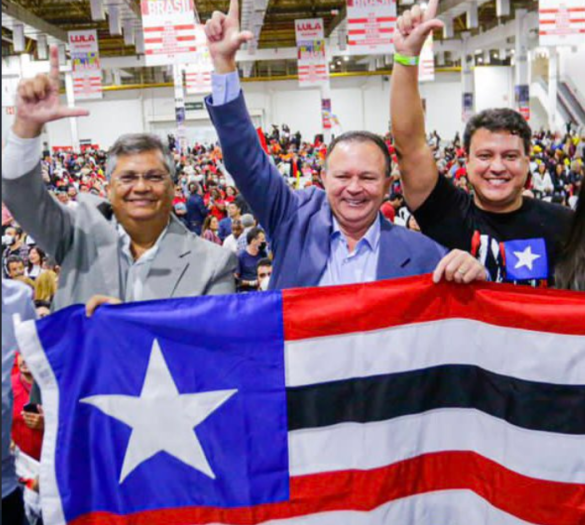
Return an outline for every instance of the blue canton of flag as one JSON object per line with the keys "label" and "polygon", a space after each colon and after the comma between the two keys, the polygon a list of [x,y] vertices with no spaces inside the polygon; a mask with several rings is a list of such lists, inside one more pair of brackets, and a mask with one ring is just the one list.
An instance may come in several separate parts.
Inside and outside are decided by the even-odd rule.
{"label": "blue canton of flag", "polygon": [[519,240],[504,242],[503,244],[505,256],[506,272],[506,280],[511,281],[517,281],[537,279],[547,279],[549,276],[549,268],[546,247],[546,241],[542,238]]}
{"label": "blue canton of flag", "polygon": [[102,512],[126,515],[156,509],[177,509],[191,505],[237,507],[285,501],[289,498],[289,484],[282,300],[280,294],[266,293],[253,302],[231,297],[164,301],[100,308],[91,319],[86,318],[83,307],[76,306],[61,311],[38,323],[38,338],[47,352],[45,369],[54,371],[55,389],[43,390],[43,395],[59,397],[58,429],[54,454],[56,479],[63,516],[50,522],[69,522],[88,513]]}

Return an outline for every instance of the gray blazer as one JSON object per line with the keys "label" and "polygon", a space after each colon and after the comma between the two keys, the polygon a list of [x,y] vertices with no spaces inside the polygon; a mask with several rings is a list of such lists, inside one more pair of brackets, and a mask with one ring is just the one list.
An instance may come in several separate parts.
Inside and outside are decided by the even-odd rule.
{"label": "gray blazer", "polygon": [[[18,222],[61,267],[58,290],[52,308],[57,310],[73,304],[86,303],[95,293],[121,298],[119,234],[116,230],[111,206],[107,201],[89,194],[79,195],[78,206],[75,210],[64,207],[49,194],[41,178],[40,162],[34,170],[15,180],[2,180],[3,200]],[[166,234],[152,263],[144,287],[144,300],[191,296],[229,294],[235,291],[233,274],[236,264],[236,258],[230,251],[199,238],[190,232],[173,216]]]}

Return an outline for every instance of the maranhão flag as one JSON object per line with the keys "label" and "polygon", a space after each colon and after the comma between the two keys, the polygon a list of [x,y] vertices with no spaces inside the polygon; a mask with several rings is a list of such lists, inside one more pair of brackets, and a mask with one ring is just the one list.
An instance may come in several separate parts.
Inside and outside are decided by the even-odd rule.
{"label": "maranh\u00e3o flag", "polygon": [[18,335],[21,350],[42,390],[46,424],[40,483],[45,524],[68,525],[332,524],[573,525],[585,523],[585,304],[584,294],[486,283],[469,286],[432,283],[429,276],[348,286],[159,301],[100,307],[89,320],[80,305],[64,309],[40,321],[20,324]]}

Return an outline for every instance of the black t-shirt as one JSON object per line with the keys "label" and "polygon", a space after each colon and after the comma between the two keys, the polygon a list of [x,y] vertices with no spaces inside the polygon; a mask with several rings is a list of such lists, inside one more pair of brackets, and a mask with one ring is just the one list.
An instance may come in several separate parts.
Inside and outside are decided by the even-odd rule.
{"label": "black t-shirt", "polygon": [[571,224],[573,213],[569,208],[525,197],[520,209],[507,213],[494,213],[483,211],[476,206],[472,196],[457,188],[441,175],[435,189],[414,215],[423,233],[449,249],[460,249],[472,253],[489,271],[493,281],[527,284],[534,286],[545,286],[553,283],[554,269]]}

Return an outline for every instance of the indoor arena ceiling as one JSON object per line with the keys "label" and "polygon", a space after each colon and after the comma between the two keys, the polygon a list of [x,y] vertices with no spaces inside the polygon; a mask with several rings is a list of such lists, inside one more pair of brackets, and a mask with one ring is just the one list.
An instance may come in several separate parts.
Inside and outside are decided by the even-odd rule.
{"label": "indoor arena ceiling", "polygon": [[[111,35],[108,18],[102,21],[93,21],[89,0],[2,0],[3,25],[2,30],[2,55],[13,54],[12,43],[11,20],[17,19],[33,26],[43,23],[43,32],[49,36],[49,42],[63,38],[67,31],[85,29],[98,29],[101,57],[115,57],[136,55],[135,45],[125,45],[124,35]],[[258,49],[295,47],[294,19],[321,17],[325,22],[327,37],[345,20],[345,0],[268,0],[258,44]],[[515,9],[522,8],[531,11],[537,9],[538,2],[531,0],[510,0],[510,16],[497,18],[496,13],[496,0],[490,0],[479,5],[478,14],[479,23],[476,29],[466,29],[465,13],[453,19],[454,38],[458,39],[463,31],[470,31],[472,35],[485,31],[512,19]],[[292,75],[296,74],[296,60],[255,61],[252,77],[270,77]],[[214,10],[226,11],[230,0],[194,0],[199,19],[203,22],[209,18]],[[107,5],[118,4],[124,15],[130,18],[140,16],[139,0],[104,0]],[[338,70],[347,72],[368,71],[368,65],[364,57],[352,57],[340,64]],[[131,68],[145,71],[130,71],[128,82],[152,82],[156,76],[151,68]],[[36,40],[33,29],[28,29],[25,53],[36,54]],[[466,0],[443,0],[440,5],[440,12],[454,9]],[[409,7],[405,2],[399,3],[399,12]],[[436,32],[435,40],[443,40],[443,32]],[[378,69],[385,67],[383,63],[376,65]]]}

